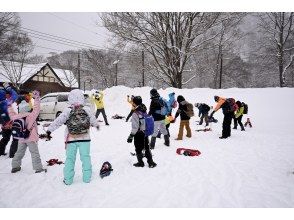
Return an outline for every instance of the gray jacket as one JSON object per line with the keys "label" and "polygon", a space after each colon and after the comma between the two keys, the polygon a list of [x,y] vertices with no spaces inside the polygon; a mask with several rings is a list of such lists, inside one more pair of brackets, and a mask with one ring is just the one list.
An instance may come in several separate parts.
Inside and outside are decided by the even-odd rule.
{"label": "gray jacket", "polygon": [[131,124],[132,122],[132,127],[131,134],[134,135],[139,131],[145,131],[145,122],[144,118],[139,112],[135,111],[134,111],[132,115]]}

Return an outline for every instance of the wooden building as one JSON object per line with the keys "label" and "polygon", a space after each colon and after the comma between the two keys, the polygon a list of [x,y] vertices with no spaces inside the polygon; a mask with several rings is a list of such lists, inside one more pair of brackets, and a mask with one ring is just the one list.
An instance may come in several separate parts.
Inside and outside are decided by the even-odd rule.
{"label": "wooden building", "polygon": [[78,88],[78,83],[72,71],[54,68],[52,68],[49,63],[33,64],[23,64],[22,67],[20,63],[5,61],[0,61],[0,82],[10,82],[14,83],[12,76],[17,76],[17,73],[22,72],[19,75],[20,80],[18,82],[20,89],[31,91],[36,90],[40,91],[42,96],[49,93],[58,92],[68,92],[73,89]]}

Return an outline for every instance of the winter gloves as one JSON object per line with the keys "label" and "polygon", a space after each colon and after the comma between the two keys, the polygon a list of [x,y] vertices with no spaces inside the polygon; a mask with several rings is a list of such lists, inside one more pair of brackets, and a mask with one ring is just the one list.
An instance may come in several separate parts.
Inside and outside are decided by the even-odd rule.
{"label": "winter gloves", "polygon": [[133,140],[134,135],[132,134],[130,134],[127,140],[128,143],[131,143]]}

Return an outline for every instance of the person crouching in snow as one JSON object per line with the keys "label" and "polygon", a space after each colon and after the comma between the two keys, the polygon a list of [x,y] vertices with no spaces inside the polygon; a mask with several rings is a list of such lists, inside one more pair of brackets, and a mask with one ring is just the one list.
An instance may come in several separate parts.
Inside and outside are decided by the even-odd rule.
{"label": "person crouching in snow", "polygon": [[18,144],[18,148],[12,160],[12,168],[11,173],[15,173],[21,170],[21,163],[27,149],[28,147],[31,154],[33,168],[37,174],[44,171],[47,172],[47,170],[43,168],[38,148],[38,142],[39,138],[37,125],[36,121],[40,111],[40,96],[38,91],[33,91],[32,96],[34,99],[34,105],[32,110],[30,106],[24,99],[18,106],[19,114],[15,113],[12,106],[9,107],[9,115],[12,121],[16,121],[15,120],[24,118],[26,127],[30,132],[29,137],[25,139],[19,139]]}
{"label": "person crouching in snow", "polygon": [[183,96],[179,95],[177,98],[177,102],[179,103],[179,106],[175,116],[175,120],[180,114],[180,120],[181,118],[180,124],[178,136],[175,140],[182,140],[183,138],[183,133],[184,127],[186,128],[187,132],[187,137],[190,138],[192,137],[191,130],[189,123],[190,118],[187,114],[188,109],[187,106],[187,102]]}
{"label": "person crouching in snow", "polygon": [[148,138],[145,134],[145,121],[143,115],[144,114],[146,114],[146,107],[142,102],[142,98],[139,96],[134,96],[133,101],[135,108],[134,112],[133,112],[131,120],[132,126],[131,134],[129,136],[127,140],[128,143],[131,143],[134,137],[134,143],[136,154],[138,161],[137,163],[133,164],[136,167],[144,167],[143,156],[143,155],[142,151],[145,150],[145,154],[149,168],[154,168],[157,164],[153,161],[151,151],[150,151]]}
{"label": "person crouching in snow", "polygon": [[83,178],[83,182],[88,183],[90,182],[92,174],[92,168],[90,154],[90,126],[99,128],[99,124],[96,120],[95,116],[92,112],[88,106],[84,106],[84,96],[82,91],[78,89],[73,89],[69,94],[68,99],[70,106],[63,111],[51,124],[47,130],[47,138],[51,138],[51,133],[61,126],[66,123],[66,159],[64,169],[64,178],[63,182],[67,185],[72,185],[75,172],[74,170],[77,151],[79,150],[80,156],[82,163]]}
{"label": "person crouching in snow", "polygon": [[199,110],[199,111],[198,117],[200,117],[200,119],[199,125],[202,125],[203,121],[204,118],[206,125],[204,126],[208,127],[209,125],[209,121],[208,114],[210,110],[210,108],[207,104],[203,103],[195,103],[195,108],[196,106]]}

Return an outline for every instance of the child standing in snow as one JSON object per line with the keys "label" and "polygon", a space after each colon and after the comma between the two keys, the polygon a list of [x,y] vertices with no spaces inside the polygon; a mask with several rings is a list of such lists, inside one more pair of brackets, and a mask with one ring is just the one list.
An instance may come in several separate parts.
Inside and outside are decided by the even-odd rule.
{"label": "child standing in snow", "polygon": [[150,152],[148,137],[144,134],[145,128],[145,121],[142,115],[147,113],[146,112],[146,106],[142,103],[142,99],[140,96],[136,96],[133,98],[133,102],[135,107],[134,113],[133,111],[131,122],[132,122],[132,128],[131,133],[128,138],[126,142],[131,143],[134,137],[134,142],[136,154],[138,161],[137,163],[133,164],[136,167],[144,167],[143,156],[143,155],[142,151],[145,150],[145,156],[146,156],[149,167],[150,168],[154,168],[157,164],[153,162],[151,151]]}
{"label": "child standing in snow", "polygon": [[104,120],[104,121],[107,126],[109,125],[105,111],[103,99],[104,97],[104,93],[103,95],[102,91],[96,91],[94,95],[91,96],[92,101],[93,101],[96,106],[96,108],[97,108],[95,117],[98,119],[99,115],[101,114],[99,113],[102,113]]}
{"label": "child standing in snow", "polygon": [[175,140],[182,140],[183,138],[183,133],[184,127],[186,128],[187,132],[187,137],[190,138],[192,137],[191,129],[189,123],[190,118],[187,113],[188,109],[187,105],[188,103],[183,96],[179,95],[177,98],[177,102],[179,103],[179,106],[175,116],[175,120],[180,114],[180,120],[181,118],[180,124],[178,136]]}
{"label": "child standing in snow", "polygon": [[15,173],[21,170],[21,162],[25,154],[27,148],[29,148],[30,153],[31,153],[33,169],[34,169],[36,174],[47,170],[43,168],[38,148],[38,138],[39,140],[38,132],[37,123],[36,121],[40,111],[40,96],[38,91],[33,92],[34,103],[33,110],[30,106],[24,99],[18,106],[19,110],[19,114],[15,113],[12,106],[9,107],[9,115],[12,120],[16,120],[18,119],[25,118],[26,127],[30,132],[28,139],[19,139],[18,144],[18,148],[12,160],[12,168],[11,173]]}
{"label": "child standing in snow", "polygon": [[82,162],[83,172],[83,182],[88,183],[90,182],[92,174],[92,168],[90,154],[90,134],[89,130],[91,126],[99,128],[99,125],[94,115],[91,111],[89,107],[84,106],[84,96],[82,91],[78,89],[70,91],[68,98],[69,103],[71,106],[63,111],[53,122],[47,129],[47,138],[51,138],[50,134],[66,122],[66,159],[64,169],[64,178],[63,182],[67,185],[72,185],[75,172],[74,169],[77,151],[79,150],[80,158]]}

